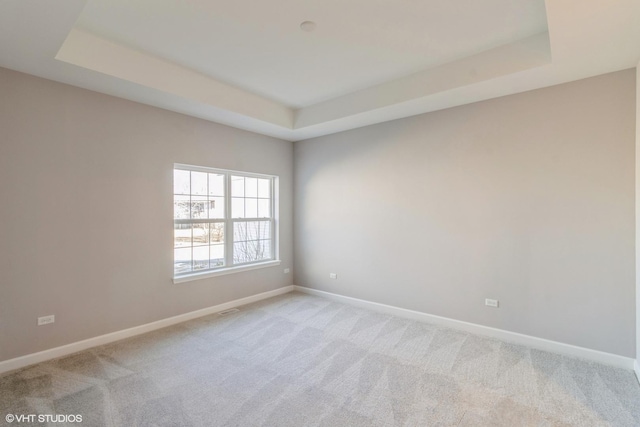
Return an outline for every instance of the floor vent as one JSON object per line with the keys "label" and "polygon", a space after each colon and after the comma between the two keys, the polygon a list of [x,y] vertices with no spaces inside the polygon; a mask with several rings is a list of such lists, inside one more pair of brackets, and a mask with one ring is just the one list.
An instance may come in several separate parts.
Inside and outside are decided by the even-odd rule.
{"label": "floor vent", "polygon": [[237,308],[233,308],[231,309],[225,310],[218,313],[219,316],[224,316],[238,312],[239,312],[239,309]]}

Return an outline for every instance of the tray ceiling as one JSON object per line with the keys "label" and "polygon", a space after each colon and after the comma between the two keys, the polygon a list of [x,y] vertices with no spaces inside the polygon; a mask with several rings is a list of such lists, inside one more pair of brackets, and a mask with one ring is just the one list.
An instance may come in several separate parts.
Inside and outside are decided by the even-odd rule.
{"label": "tray ceiling", "polygon": [[[349,1],[289,0],[231,2],[216,0],[70,0],[63,2],[7,0],[0,3],[0,65],[5,67],[229,125],[290,140],[297,140],[615,71],[635,66],[640,58],[640,1],[601,2],[597,0],[529,1],[513,0]],[[314,32],[302,31],[299,26],[306,19],[317,23]]]}

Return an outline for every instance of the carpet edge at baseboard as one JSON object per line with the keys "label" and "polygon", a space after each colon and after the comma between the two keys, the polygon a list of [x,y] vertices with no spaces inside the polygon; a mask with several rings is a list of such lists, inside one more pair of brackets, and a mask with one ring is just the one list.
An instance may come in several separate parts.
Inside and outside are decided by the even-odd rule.
{"label": "carpet edge at baseboard", "polygon": [[113,332],[60,346],[6,360],[0,362],[0,375],[34,364],[58,358],[84,350],[135,336],[204,316],[269,298],[290,292],[294,290],[294,285],[289,285],[269,291],[234,300],[224,303],[189,312],[152,322],[118,331]]}
{"label": "carpet edge at baseboard", "polygon": [[318,296],[384,313],[449,327],[466,331],[541,350],[584,359],[595,362],[630,370],[635,370],[640,376],[640,368],[637,364],[635,359],[623,356],[541,338],[477,324],[453,319],[393,306],[341,295],[302,286],[295,285],[294,290],[309,294]]}

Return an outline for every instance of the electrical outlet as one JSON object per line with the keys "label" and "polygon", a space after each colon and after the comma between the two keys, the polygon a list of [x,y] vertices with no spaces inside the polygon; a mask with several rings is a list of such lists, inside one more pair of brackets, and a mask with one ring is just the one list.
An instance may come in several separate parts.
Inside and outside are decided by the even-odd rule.
{"label": "electrical outlet", "polygon": [[287,269],[284,269],[284,274],[288,274],[290,273],[290,269],[289,268],[285,268]]}
{"label": "electrical outlet", "polygon": [[39,326],[48,324],[56,322],[55,321],[55,316],[53,315],[49,315],[47,316],[39,317],[37,320],[37,325]]}
{"label": "electrical outlet", "polygon": [[335,273],[330,273],[329,276],[330,279],[337,279],[337,274]]}
{"label": "electrical outlet", "polygon": [[494,299],[485,299],[485,305],[491,307],[498,308],[499,306],[499,301]]}

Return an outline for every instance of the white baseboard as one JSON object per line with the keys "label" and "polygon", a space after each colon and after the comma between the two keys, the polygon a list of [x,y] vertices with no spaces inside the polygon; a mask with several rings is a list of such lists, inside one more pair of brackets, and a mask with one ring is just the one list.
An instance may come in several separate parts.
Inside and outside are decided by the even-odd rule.
{"label": "white baseboard", "polygon": [[640,364],[637,358],[634,362],[634,369],[636,377],[636,378],[640,384]]}
{"label": "white baseboard", "polygon": [[284,287],[202,309],[175,316],[157,321],[119,331],[114,332],[31,354],[3,361],[0,361],[0,374],[18,369],[34,364],[68,355],[87,349],[149,332],[200,317],[262,300],[293,291],[293,285]]}
{"label": "white baseboard", "polygon": [[631,358],[540,338],[443,317],[383,304],[368,301],[300,286],[286,286],[281,288],[247,297],[131,328],[107,334],[0,362],[0,374],[45,361],[61,357],[87,349],[149,332],[179,323],[290,292],[294,289],[305,293],[319,296],[361,307],[402,317],[441,325],[503,340],[543,350],[580,358],[635,371],[640,382],[640,365],[638,361]]}
{"label": "white baseboard", "polygon": [[640,376],[640,368],[635,360],[631,358],[545,339],[453,319],[402,308],[354,298],[301,286],[294,286],[295,290],[309,294],[323,297],[356,306],[402,317],[444,326],[498,339],[509,342],[547,351],[588,360],[633,371],[635,366],[636,374]]}

